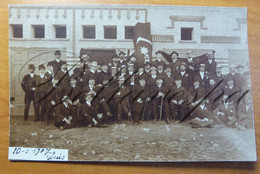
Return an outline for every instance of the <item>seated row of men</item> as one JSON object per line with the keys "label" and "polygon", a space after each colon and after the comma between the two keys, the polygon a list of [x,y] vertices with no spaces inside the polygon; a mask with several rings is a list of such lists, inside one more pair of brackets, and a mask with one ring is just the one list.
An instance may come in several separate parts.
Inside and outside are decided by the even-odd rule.
{"label": "seated row of men", "polygon": [[[80,62],[80,66],[75,68],[72,74],[70,75],[65,61],[60,61],[60,67],[56,66],[53,61],[47,64],[47,72],[44,65],[39,65],[39,75],[34,74],[35,68],[33,64],[29,66],[30,73],[23,78],[22,85],[25,92],[25,110],[24,117],[27,121],[30,102],[34,101],[35,117],[35,121],[46,119],[48,123],[55,111],[55,125],[61,129],[74,126],[89,125],[93,126],[115,121],[121,123],[124,118],[133,119],[135,124],[138,124],[140,120],[154,120],[163,119],[167,122],[174,121],[192,120],[192,124],[197,124],[201,122],[205,125],[211,119],[218,123],[221,121],[227,124],[227,120],[222,120],[217,117],[224,114],[227,119],[232,118],[218,107],[226,105],[221,100],[222,95],[228,96],[230,103],[226,106],[234,105],[233,117],[237,119],[233,124],[245,125],[242,118],[251,114],[243,114],[246,115],[236,114],[243,105],[235,105],[243,91],[238,91],[250,89],[250,79],[242,88],[240,84],[242,76],[237,76],[234,70],[234,66],[230,68],[230,73],[225,77],[218,72],[217,67],[215,73],[209,73],[205,71],[207,68],[205,63],[200,64],[197,72],[186,70],[189,68],[185,62],[181,62],[177,67],[172,66],[173,62],[167,65],[145,64],[144,68],[135,66],[134,60],[120,66],[113,66],[103,65],[101,72],[98,68],[97,62],[93,61],[87,64],[84,60]],[[204,101],[195,109],[198,103],[205,94],[209,94]],[[201,108],[203,111],[196,115],[198,109]],[[59,57],[56,52],[55,57]],[[111,64],[115,64],[114,60]]]}

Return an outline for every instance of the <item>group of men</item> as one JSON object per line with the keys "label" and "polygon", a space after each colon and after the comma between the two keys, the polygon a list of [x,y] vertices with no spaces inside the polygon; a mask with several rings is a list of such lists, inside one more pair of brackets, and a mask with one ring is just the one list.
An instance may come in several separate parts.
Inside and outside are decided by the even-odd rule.
{"label": "group of men", "polygon": [[61,60],[61,52],[57,49],[54,54],[55,60],[48,62],[47,66],[41,65],[38,67],[39,71],[38,75],[34,74],[35,66],[30,63],[29,68],[30,74],[25,75],[22,81],[22,87],[25,93],[25,102],[24,119],[27,120],[30,104],[33,100],[35,116],[34,121],[47,121],[48,124],[54,118],[54,124],[60,129],[82,126],[99,126],[116,122],[120,124],[124,120],[133,121],[134,124],[138,124],[142,121],[147,120],[153,120],[154,122],[164,119],[167,123],[186,121],[194,127],[211,127],[215,125],[223,125],[241,128],[249,128],[253,127],[252,108],[251,98],[246,91],[251,89],[250,77],[248,72],[243,72],[243,66],[230,66],[230,71],[226,76],[221,73],[222,67],[218,66],[214,59],[214,51],[209,51],[204,58],[196,58],[192,57],[192,52],[188,51],[185,58],[179,58],[178,52],[173,51],[170,55],[162,51],[157,51],[155,59],[146,54],[142,63],[137,64],[135,56],[127,57],[125,53],[121,51],[118,55],[116,53],[110,62],[105,64],[98,64],[94,58],[82,57],[80,61],[70,69],[68,69],[67,61]]}

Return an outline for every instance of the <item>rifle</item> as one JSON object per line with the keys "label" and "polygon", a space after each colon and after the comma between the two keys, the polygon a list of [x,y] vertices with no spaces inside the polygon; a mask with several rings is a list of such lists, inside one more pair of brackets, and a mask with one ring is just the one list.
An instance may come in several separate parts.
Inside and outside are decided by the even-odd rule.
{"label": "rifle", "polygon": [[160,112],[160,120],[161,122],[162,113],[163,105],[163,101],[164,97],[162,95],[161,99]]}

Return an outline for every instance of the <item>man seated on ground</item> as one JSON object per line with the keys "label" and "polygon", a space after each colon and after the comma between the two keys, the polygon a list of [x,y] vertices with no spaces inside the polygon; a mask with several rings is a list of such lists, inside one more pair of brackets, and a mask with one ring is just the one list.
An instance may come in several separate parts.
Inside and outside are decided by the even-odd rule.
{"label": "man seated on ground", "polygon": [[73,107],[70,103],[69,101],[69,97],[67,96],[63,96],[62,101],[62,103],[58,105],[56,109],[55,126],[62,130],[65,129],[74,127],[75,123],[74,116],[73,117],[74,112],[73,111]]}
{"label": "man seated on ground", "polygon": [[240,106],[239,104],[237,114],[238,117],[236,125],[237,129],[254,128],[254,124],[252,116],[253,116],[252,101],[251,97],[250,96],[246,96],[243,103]]}
{"label": "man seated on ground", "polygon": [[234,105],[230,102],[227,94],[225,94],[224,93],[222,102],[213,112],[213,114],[215,118],[220,124],[225,125],[230,127],[234,127],[237,120],[236,110]]}
{"label": "man seated on ground", "polygon": [[93,127],[94,126],[99,126],[101,121],[102,121],[103,117],[103,115],[99,114],[96,108],[92,103],[94,96],[92,93],[86,93],[85,99],[85,103],[82,104],[80,108],[80,110],[81,122],[83,126]]}
{"label": "man seated on ground", "polygon": [[212,127],[214,123],[214,119],[212,114],[208,108],[205,103],[207,102],[203,101],[192,113],[191,116],[191,120],[189,122],[190,126],[191,124],[193,128],[204,128],[208,127],[208,128]]}

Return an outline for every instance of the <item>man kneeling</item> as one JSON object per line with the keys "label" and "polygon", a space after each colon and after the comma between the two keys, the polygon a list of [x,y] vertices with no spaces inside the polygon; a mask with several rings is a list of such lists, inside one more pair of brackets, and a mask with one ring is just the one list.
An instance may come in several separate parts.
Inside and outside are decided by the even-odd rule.
{"label": "man kneeling", "polygon": [[73,107],[69,102],[69,97],[67,96],[63,96],[62,101],[62,103],[57,106],[56,111],[55,126],[62,130],[67,128],[71,128],[74,127],[75,124],[73,116]]}

